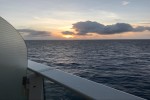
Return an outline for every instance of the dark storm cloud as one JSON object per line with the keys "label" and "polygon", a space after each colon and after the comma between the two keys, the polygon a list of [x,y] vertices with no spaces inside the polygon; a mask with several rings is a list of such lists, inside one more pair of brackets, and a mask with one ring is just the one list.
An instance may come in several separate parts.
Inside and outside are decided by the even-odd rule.
{"label": "dark storm cloud", "polygon": [[23,33],[27,33],[27,37],[39,37],[42,36],[40,37],[46,36],[50,36],[51,32],[45,31],[41,31],[30,29],[18,29],[18,32]]}
{"label": "dark storm cloud", "polygon": [[117,34],[127,32],[141,32],[146,30],[150,31],[150,27],[139,26],[135,28],[133,28],[130,24],[124,23],[118,23],[110,25],[104,25],[100,23],[91,21],[86,21],[84,22],[78,22],[72,25],[74,26],[71,28],[75,29],[77,35],[86,35],[88,33],[94,33],[106,35],[113,34]]}
{"label": "dark storm cloud", "polygon": [[67,35],[72,35],[76,33],[69,31],[68,31],[63,31],[62,34]]}

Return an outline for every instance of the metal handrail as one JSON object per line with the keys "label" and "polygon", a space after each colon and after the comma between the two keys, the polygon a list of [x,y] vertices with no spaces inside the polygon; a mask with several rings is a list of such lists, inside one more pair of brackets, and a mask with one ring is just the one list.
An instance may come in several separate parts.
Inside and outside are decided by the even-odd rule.
{"label": "metal handrail", "polygon": [[131,94],[115,89],[92,81],[70,74],[57,69],[52,68],[48,66],[38,63],[28,60],[28,70],[32,71],[40,75],[44,78],[46,78],[50,80],[51,81],[55,82],[64,86],[76,92],[89,99],[100,100],[146,100],[140,97],[136,96],[135,96]]}

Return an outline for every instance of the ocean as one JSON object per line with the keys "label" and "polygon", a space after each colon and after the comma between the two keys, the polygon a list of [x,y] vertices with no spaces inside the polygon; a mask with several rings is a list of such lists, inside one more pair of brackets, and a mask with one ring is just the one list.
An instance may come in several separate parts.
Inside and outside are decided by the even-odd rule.
{"label": "ocean", "polygon": [[[133,94],[150,100],[150,40],[28,40],[26,42],[28,50],[28,59],[47,65],[54,68],[62,70],[66,72],[71,73],[78,76],[83,77],[96,82],[101,83],[114,88]],[[72,92],[52,82],[45,80],[45,86],[44,91],[46,100],[84,100],[84,98],[79,96],[79,95]]]}

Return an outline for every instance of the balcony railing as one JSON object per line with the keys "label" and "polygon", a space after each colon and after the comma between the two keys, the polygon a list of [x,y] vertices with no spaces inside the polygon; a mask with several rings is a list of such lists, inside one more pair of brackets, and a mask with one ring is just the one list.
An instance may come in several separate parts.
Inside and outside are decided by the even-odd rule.
{"label": "balcony railing", "polygon": [[34,62],[29,60],[28,63],[28,70],[29,70],[36,73],[36,74],[40,75],[44,78],[50,79],[49,80],[57,83],[67,88],[72,90],[77,93],[80,94],[88,99],[101,100],[146,100],[144,99],[139,97],[113,88],[91,81],[84,78],[79,77],[62,71],[57,69],[52,68],[49,66],[44,65],[39,63]]}

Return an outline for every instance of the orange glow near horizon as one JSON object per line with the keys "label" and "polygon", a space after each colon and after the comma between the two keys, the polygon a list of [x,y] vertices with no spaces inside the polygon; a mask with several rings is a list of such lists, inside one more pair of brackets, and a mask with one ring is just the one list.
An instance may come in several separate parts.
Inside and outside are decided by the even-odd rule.
{"label": "orange glow near horizon", "polygon": [[73,38],[75,37],[72,35],[63,35],[63,37],[68,39]]}

